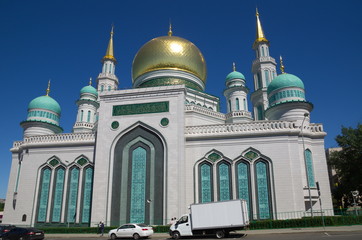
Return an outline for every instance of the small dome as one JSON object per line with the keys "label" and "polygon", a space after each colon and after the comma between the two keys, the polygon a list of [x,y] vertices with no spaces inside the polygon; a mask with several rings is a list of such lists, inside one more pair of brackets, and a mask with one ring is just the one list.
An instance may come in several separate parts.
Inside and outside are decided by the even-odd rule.
{"label": "small dome", "polygon": [[226,78],[226,81],[229,81],[233,79],[241,79],[245,80],[245,78],[243,74],[237,71],[232,71],[234,72],[229,73]]}
{"label": "small dome", "polygon": [[193,74],[204,82],[206,81],[206,64],[203,56],[200,50],[191,42],[183,38],[172,36],[162,36],[151,40],[141,47],[141,48],[136,55],[133,61],[132,72],[133,83],[140,76],[148,72],[167,69],[178,70]]}
{"label": "small dome", "polygon": [[269,85],[267,91],[268,95],[269,94],[275,90],[288,87],[297,87],[303,89],[304,89],[304,85],[301,79],[298,77],[292,74],[291,74],[284,73],[279,75],[275,78],[272,81]]}
{"label": "small dome", "polygon": [[98,92],[97,91],[93,86],[90,85],[88,86],[83,87],[80,91],[81,94],[85,93],[89,93],[94,95],[97,96],[98,96]]}
{"label": "small dome", "polygon": [[52,111],[60,115],[61,111],[60,105],[58,104],[59,103],[49,96],[41,96],[34,99],[30,102],[28,106],[28,110],[33,109],[44,109]]}

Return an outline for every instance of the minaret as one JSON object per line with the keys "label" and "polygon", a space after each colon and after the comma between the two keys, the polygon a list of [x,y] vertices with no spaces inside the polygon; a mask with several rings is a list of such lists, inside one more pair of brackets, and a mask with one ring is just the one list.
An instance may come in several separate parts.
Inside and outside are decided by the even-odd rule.
{"label": "minaret", "polygon": [[266,38],[259,18],[259,14],[256,8],[256,40],[254,41],[253,48],[256,53],[256,58],[253,62],[252,68],[252,72],[254,77],[254,85],[255,91],[251,95],[251,100],[253,105],[254,111],[254,116],[255,120],[264,120],[265,118],[264,112],[269,105],[267,95],[267,88],[271,81],[277,76],[276,69],[276,60],[269,55],[269,42]]}
{"label": "minaret", "polygon": [[115,66],[117,62],[114,56],[113,43],[113,26],[110,34],[110,38],[107,49],[106,53],[102,60],[103,65],[102,70],[97,79],[97,88],[99,92],[115,90],[119,89],[118,88],[118,79],[116,75],[115,74]]}
{"label": "minaret", "polygon": [[247,95],[249,90],[246,86],[246,81],[244,75],[236,70],[235,62],[233,65],[233,71],[227,75],[225,82],[226,88],[224,91],[224,95],[226,99],[227,103],[227,107],[226,122],[228,123],[232,123],[245,122],[252,121],[252,117],[250,112],[248,110]]}
{"label": "minaret", "polygon": [[33,136],[44,135],[57,134],[63,131],[59,124],[61,112],[60,104],[49,96],[50,90],[50,79],[46,91],[46,95],[38,97],[34,99],[29,103],[28,108],[28,112],[27,119],[20,124],[24,130],[24,137],[29,137]]}
{"label": "minaret", "polygon": [[82,88],[80,92],[80,99],[75,103],[78,105],[78,109],[77,118],[75,123],[73,127],[73,132],[90,132],[94,131],[94,128],[97,121],[97,110],[99,106],[99,104],[97,100],[98,96],[98,93],[96,89],[92,86],[92,78],[90,78],[89,85]]}

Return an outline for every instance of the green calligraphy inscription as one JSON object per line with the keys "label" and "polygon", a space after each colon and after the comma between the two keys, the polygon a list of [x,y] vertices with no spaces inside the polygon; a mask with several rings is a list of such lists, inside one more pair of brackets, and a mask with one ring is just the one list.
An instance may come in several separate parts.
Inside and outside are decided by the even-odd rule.
{"label": "green calligraphy inscription", "polygon": [[135,104],[121,105],[113,106],[113,111],[112,115],[115,116],[128,115],[139,114],[158,113],[165,112],[169,112],[169,103],[168,101],[166,102],[157,102],[151,103]]}

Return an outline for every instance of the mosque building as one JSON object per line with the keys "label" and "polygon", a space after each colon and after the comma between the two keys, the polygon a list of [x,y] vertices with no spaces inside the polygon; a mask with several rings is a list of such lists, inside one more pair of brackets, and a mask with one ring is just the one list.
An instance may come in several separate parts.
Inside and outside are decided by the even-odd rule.
{"label": "mosque building", "polygon": [[191,42],[173,34],[171,26],[167,35],[155,38],[143,45],[134,57],[132,69],[132,89],[118,90],[119,81],[115,73],[117,61],[114,54],[112,29],[101,72],[96,81],[96,89],[90,84],[81,89],[79,98],[76,103],[78,109],[72,133],[64,133],[60,124],[61,108],[57,101],[51,97],[49,84],[45,95],[36,98],[29,103],[27,117],[20,125],[23,129],[23,139],[12,144],[12,163],[3,222],[19,225],[44,226],[62,226],[68,224],[91,226],[102,220],[109,227],[128,222],[142,222],[154,225],[167,224],[171,218],[187,212],[190,204],[243,198],[247,201],[250,218],[254,220],[297,218],[319,214],[318,192],[320,192],[324,209],[332,209],[332,204],[326,160],[324,142],[325,133],[322,124],[311,123],[309,118],[314,105],[307,101],[305,87],[301,79],[294,75],[285,72],[282,60],[280,66],[282,72],[278,76],[276,60],[269,54],[269,42],[264,34],[258,12],[256,18],[256,37],[253,47],[256,57],[252,64],[254,89],[250,96],[253,109],[248,109],[248,98],[249,90],[246,86],[246,78],[233,67],[233,71],[226,76],[224,94],[227,104],[227,113],[220,112],[220,99],[205,92],[207,72],[205,60],[200,50]]}

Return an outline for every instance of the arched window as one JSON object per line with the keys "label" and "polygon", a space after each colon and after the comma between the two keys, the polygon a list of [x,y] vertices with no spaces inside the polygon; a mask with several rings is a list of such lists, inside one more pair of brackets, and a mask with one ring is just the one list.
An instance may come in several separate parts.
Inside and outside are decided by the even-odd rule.
{"label": "arched window", "polygon": [[228,103],[229,101],[229,112],[233,111],[232,110],[231,101],[229,99]]}
{"label": "arched window", "polygon": [[53,198],[52,212],[52,216],[51,221],[54,222],[60,222],[61,220],[61,214],[63,198],[64,187],[65,173],[65,169],[61,167],[56,169],[55,174],[55,180]]}
{"label": "arched window", "polygon": [[84,223],[89,223],[90,221],[91,200],[92,191],[93,179],[93,168],[91,167],[86,167],[83,173],[83,196],[82,209],[82,213],[81,222]]}
{"label": "arched window", "polygon": [[75,222],[77,209],[78,190],[79,182],[79,176],[80,170],[75,167],[70,170],[70,171],[68,194],[67,214],[67,222],[69,223]]}
{"label": "arched window", "polygon": [[132,222],[141,222],[141,223],[145,221],[145,206],[146,198],[145,200],[146,182],[146,151],[143,147],[138,147],[132,151],[132,163],[131,186],[130,220]]}
{"label": "arched window", "polygon": [[316,187],[314,173],[313,162],[312,158],[312,154],[310,150],[308,149],[306,150],[305,151],[305,159],[306,163],[307,175],[309,187],[313,187],[312,188]]}
{"label": "arched window", "polygon": [[261,105],[260,104],[257,108],[258,115],[257,116],[257,120],[263,120],[263,109]]}
{"label": "arched window", "polygon": [[240,109],[239,98],[236,98],[236,111],[239,111]]}
{"label": "arched window", "polygon": [[92,111],[88,111],[87,118],[87,122],[90,122],[91,112]]}
{"label": "arched window", "polygon": [[246,200],[249,212],[249,216],[251,216],[251,208],[252,210],[251,203],[250,182],[250,165],[244,162],[239,162],[236,166],[237,186],[237,198]]}
{"label": "arched window", "polygon": [[270,82],[269,73],[269,71],[268,70],[264,70],[265,79],[266,83],[266,87],[268,87]]}
{"label": "arched window", "polygon": [[37,222],[44,222],[46,221],[47,213],[48,201],[49,197],[49,193],[51,177],[51,169],[47,167],[43,169],[41,175],[39,195],[39,204],[38,209]]}
{"label": "arched window", "polygon": [[232,198],[231,190],[230,171],[230,167],[228,163],[222,162],[222,163],[218,165],[218,193],[219,191],[218,197],[220,201],[229,200]]}
{"label": "arched window", "polygon": [[243,100],[244,110],[247,111],[246,99],[244,98]]}
{"label": "arched window", "polygon": [[111,91],[111,86],[108,86],[108,91]]}
{"label": "arched window", "polygon": [[105,91],[104,90],[104,85],[101,85],[101,92]]}
{"label": "arched window", "polygon": [[22,222],[25,222],[27,217],[26,213],[25,215],[24,213],[22,216]]}
{"label": "arched window", "polygon": [[214,201],[213,200],[213,193],[212,174],[212,166],[208,163],[202,163],[199,167],[199,171],[200,179],[199,183],[200,187],[199,196],[200,194],[200,199],[199,199],[201,203]]}
{"label": "arched window", "polygon": [[269,170],[268,165],[266,162],[262,161],[258,161],[255,166],[256,184],[257,202],[258,218],[261,219],[267,219],[271,218],[270,199],[270,191],[269,174]]}

